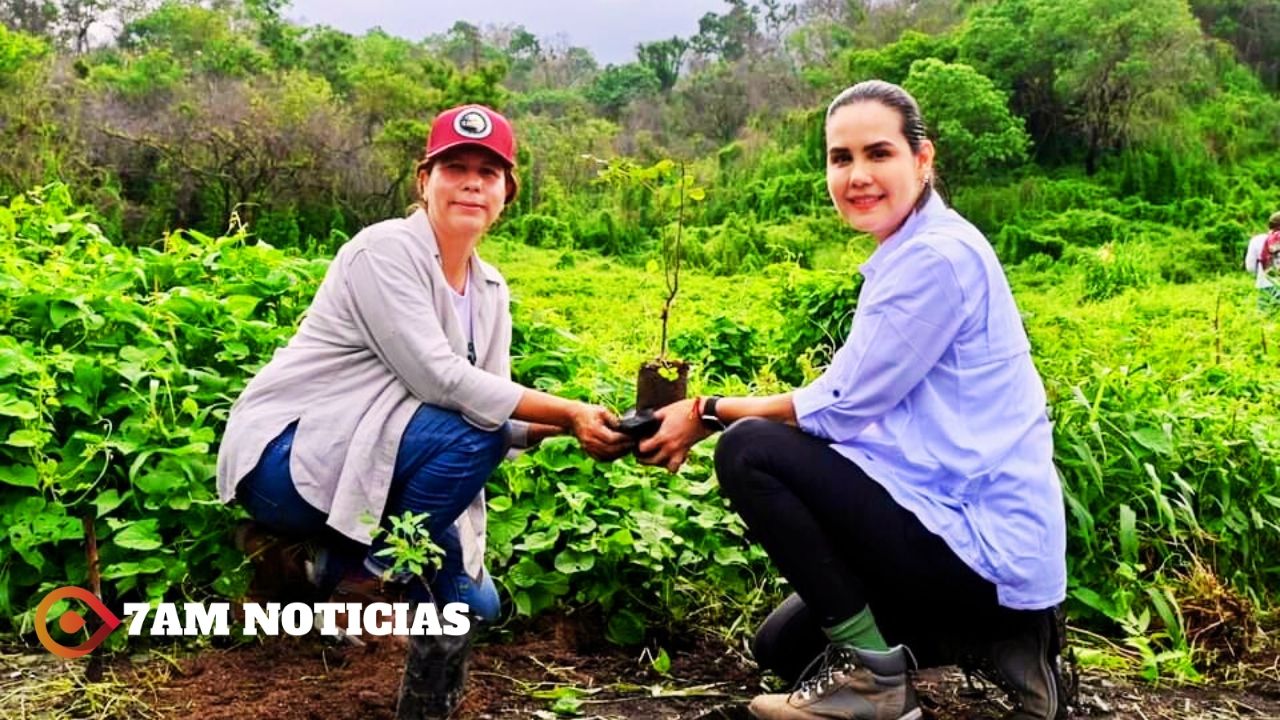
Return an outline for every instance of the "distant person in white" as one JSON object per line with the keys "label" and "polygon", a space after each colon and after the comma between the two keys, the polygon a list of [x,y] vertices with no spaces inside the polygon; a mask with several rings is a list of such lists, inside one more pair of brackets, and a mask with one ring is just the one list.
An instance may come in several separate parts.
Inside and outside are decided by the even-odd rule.
{"label": "distant person in white", "polygon": [[1245,270],[1256,275],[1255,286],[1259,289],[1258,302],[1260,309],[1280,309],[1280,286],[1276,285],[1274,278],[1280,271],[1280,212],[1275,212],[1269,219],[1267,233],[1259,234],[1250,239],[1245,258]]}

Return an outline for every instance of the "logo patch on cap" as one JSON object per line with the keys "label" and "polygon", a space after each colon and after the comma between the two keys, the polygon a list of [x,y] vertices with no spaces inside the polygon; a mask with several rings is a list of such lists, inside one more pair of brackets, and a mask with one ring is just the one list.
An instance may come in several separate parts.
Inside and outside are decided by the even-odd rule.
{"label": "logo patch on cap", "polygon": [[454,120],[454,130],[461,136],[473,139],[482,139],[489,136],[493,129],[492,122],[486,113],[478,109],[469,109],[458,114]]}

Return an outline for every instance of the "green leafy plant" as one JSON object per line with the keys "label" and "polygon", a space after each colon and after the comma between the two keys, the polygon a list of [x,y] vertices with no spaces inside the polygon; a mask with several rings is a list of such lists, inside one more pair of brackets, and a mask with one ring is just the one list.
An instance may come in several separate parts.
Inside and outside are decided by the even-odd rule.
{"label": "green leafy plant", "polygon": [[431,514],[406,511],[401,516],[389,516],[390,527],[378,527],[373,534],[374,540],[383,539],[387,546],[377,551],[374,555],[387,559],[391,563],[387,570],[387,576],[392,577],[406,573],[413,576],[423,576],[429,568],[438,568],[445,552],[431,539],[428,522]]}

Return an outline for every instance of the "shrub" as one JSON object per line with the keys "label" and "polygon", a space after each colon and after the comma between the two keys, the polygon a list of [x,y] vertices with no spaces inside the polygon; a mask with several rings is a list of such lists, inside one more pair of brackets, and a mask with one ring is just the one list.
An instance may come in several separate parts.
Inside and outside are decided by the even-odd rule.
{"label": "shrub", "polygon": [[1222,260],[1228,263],[1242,263],[1248,244],[1250,236],[1244,226],[1237,222],[1230,220],[1221,220],[1204,231],[1201,237],[1206,243],[1216,246],[1221,255]]}
{"label": "shrub", "polygon": [[919,101],[923,116],[928,119],[939,149],[936,162],[943,178],[960,183],[979,178],[988,183],[993,172],[1017,168],[1025,163],[1031,143],[1022,119],[1010,113],[1006,94],[997,89],[991,80],[967,65],[945,63],[933,58],[914,61],[903,87]]}
{"label": "shrub", "polygon": [[549,248],[572,248],[574,243],[573,237],[569,225],[561,219],[547,215],[531,213],[519,217],[514,223],[514,236],[523,243],[536,247]]}
{"label": "shrub", "polygon": [[1099,246],[1104,244],[1127,239],[1133,230],[1131,223],[1101,210],[1071,209],[1048,217],[1033,225],[1034,230],[1038,233],[1060,239],[1065,244],[1079,246]]}
{"label": "shrub", "polygon": [[812,273],[802,276],[791,275],[773,297],[774,304],[785,318],[775,345],[781,354],[774,366],[777,376],[795,385],[806,381],[806,368],[826,365],[849,333],[863,279],[861,274],[847,274],[829,271]]}
{"label": "shrub", "polygon": [[990,235],[1012,222],[1021,222],[1018,218],[1033,218],[1052,213],[1058,213],[1071,209],[1096,208],[1111,195],[1104,186],[1079,179],[1054,179],[1041,176],[1031,176],[1009,185],[996,185],[974,184],[960,187],[952,194],[951,201],[955,208],[982,231]]}
{"label": "shrub", "polygon": [[1128,288],[1141,288],[1151,284],[1153,272],[1138,245],[1127,243],[1108,243],[1095,250],[1079,251],[1076,263],[1084,268],[1084,300],[1093,301],[1104,300],[1118,295]]}
{"label": "shrub", "polygon": [[708,378],[720,378],[733,377],[748,383],[763,363],[758,348],[758,333],[755,328],[722,315],[715,315],[699,331],[681,333],[672,338],[671,346],[676,355],[700,368],[700,372]]}
{"label": "shrub", "polygon": [[1016,224],[1005,225],[992,241],[1000,260],[1009,264],[1015,264],[1037,254],[1056,260],[1062,257],[1065,244],[1060,238],[1047,236],[1027,229]]}

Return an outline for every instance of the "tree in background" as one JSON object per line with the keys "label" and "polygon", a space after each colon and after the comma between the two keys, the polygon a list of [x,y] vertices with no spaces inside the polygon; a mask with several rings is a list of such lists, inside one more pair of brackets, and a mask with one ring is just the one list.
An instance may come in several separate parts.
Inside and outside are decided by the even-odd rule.
{"label": "tree in background", "polygon": [[852,50],[845,54],[841,63],[846,71],[846,85],[869,79],[879,79],[902,85],[916,61],[929,58],[933,58],[948,62],[954,60],[957,52],[954,40],[949,36],[929,35],[909,29],[896,41],[879,48]]}
{"label": "tree in background", "polygon": [[958,25],[964,17],[965,3],[952,0],[858,0],[862,6],[864,22],[859,27],[856,34],[858,45],[862,47],[876,47],[895,42],[908,30],[929,35],[936,35],[946,33]]}
{"label": "tree in background", "polygon": [[719,63],[704,71],[695,75],[679,89],[675,103],[681,112],[681,127],[689,134],[697,134],[723,144],[733,140],[748,118],[751,108],[747,101],[748,87],[744,68],[737,64]]}
{"label": "tree in background", "polygon": [[1205,32],[1228,42],[1233,46],[1240,61],[1253,69],[1267,87],[1274,91],[1280,88],[1280,0],[1192,0],[1191,8]]}
{"label": "tree in background", "polygon": [[747,0],[725,0],[731,6],[728,12],[721,14],[710,12],[703,15],[699,21],[699,31],[690,41],[690,47],[700,54],[728,61],[734,61],[743,58],[751,47],[758,33],[756,16],[758,9],[748,4]]}
{"label": "tree in background", "polygon": [[803,0],[797,7],[797,18],[798,26],[786,39],[786,48],[807,71],[820,72],[826,67],[834,64],[836,58],[855,45],[854,29],[863,19],[865,13],[860,3],[855,0]]}
{"label": "tree in background", "polygon": [[283,10],[288,7],[289,0],[244,0],[246,15],[257,28],[257,40],[267,51],[272,58],[275,66],[279,68],[296,68],[300,64],[304,52],[301,40],[303,29],[287,21],[282,14]]}
{"label": "tree in background", "polygon": [[11,31],[0,25],[0,158],[0,193],[13,192],[53,181],[70,166],[92,178],[83,157],[82,148],[74,129],[59,121],[72,111],[76,97],[60,92],[52,82],[52,49],[47,41],[29,34]]}
{"label": "tree in background", "polygon": [[493,43],[504,55],[508,69],[504,84],[510,89],[516,91],[532,89],[535,85],[534,73],[544,58],[541,43],[537,37],[520,25],[492,29]]}
{"label": "tree in background", "polygon": [[477,67],[483,62],[497,58],[498,52],[483,39],[480,28],[470,23],[459,20],[439,39],[438,50],[458,67]]}
{"label": "tree in background", "polygon": [[587,99],[594,103],[605,117],[616,121],[626,106],[636,100],[656,95],[661,90],[661,81],[651,68],[639,63],[629,63],[620,66],[609,65],[599,74],[585,92]]}
{"label": "tree in background", "polygon": [[[326,27],[300,27],[284,19],[286,0],[91,0],[86,2],[14,0],[0,7],[0,19],[39,27],[54,55],[34,64],[19,61],[22,82],[1,75],[4,191],[15,192],[51,177],[94,177],[94,204],[124,208],[128,228],[162,228],[185,223],[220,232],[229,206],[246,217],[295,217],[305,233],[394,213],[407,197],[408,177],[431,115],[447,105],[476,101],[505,109],[520,125],[553,129],[533,135],[521,158],[531,181],[509,220],[525,212],[564,219],[610,211],[572,152],[573,128],[591,128],[591,155],[603,158],[632,154],[646,164],[670,156],[689,157],[696,172],[751,191],[737,206],[712,195],[703,213],[718,223],[730,212],[758,212],[760,221],[809,211],[815,199],[813,158],[821,158],[821,123],[815,110],[838,89],[871,76],[909,85],[921,99],[941,141],[943,173],[963,185],[984,168],[1018,168],[1029,150],[1045,170],[1076,162],[1149,202],[1163,202],[1193,187],[1162,170],[1174,164],[1180,177],[1214,169],[1181,161],[1201,147],[1197,162],[1230,163],[1269,153],[1280,142],[1277,103],[1235,57],[1266,63],[1261,46],[1278,0],[1193,0],[1200,22],[1227,41],[1205,41],[1180,0],[985,0],[727,0],[722,11],[704,14],[696,34],[638,45],[635,61],[600,69],[590,52],[559,37],[538,37],[519,25],[456,24],[445,33],[415,41],[376,30],[357,36]],[[106,12],[124,26],[114,44],[75,56],[75,35],[58,34],[77,10]],[[284,96],[312,98],[318,108],[313,128],[277,111],[245,114],[236,102],[281,103]],[[344,159],[345,166],[320,162],[301,165],[310,173],[335,173],[323,182],[301,181],[293,194],[273,178],[290,178],[304,150]],[[544,141],[569,154],[563,163],[533,167]],[[243,138],[230,120],[257,123]],[[224,166],[234,153],[257,156]],[[330,207],[337,222],[315,209]]]}
{"label": "tree in background", "polygon": [[120,49],[142,52],[165,51],[185,65],[189,63],[193,70],[229,77],[247,77],[264,72],[274,67],[272,58],[245,29],[242,19],[230,11],[206,8],[199,5],[170,1],[162,4],[152,12],[128,23],[123,28],[117,40]]}
{"label": "tree in background", "polygon": [[350,70],[357,62],[355,39],[347,33],[325,26],[314,26],[308,28],[303,32],[301,40],[302,50],[301,67],[312,73],[325,78],[334,90],[347,95],[352,89],[349,77]]}
{"label": "tree in background", "polygon": [[636,47],[639,64],[651,70],[658,81],[660,91],[665,94],[669,93],[678,79],[685,52],[688,47],[688,42],[676,36],[670,39],[640,44]]}
{"label": "tree in background", "polygon": [[1012,91],[1014,110],[1028,119],[1028,125],[1037,146],[1059,150],[1082,146],[1086,172],[1095,173],[1101,153],[1133,141],[1143,118],[1160,115],[1163,106],[1158,100],[1177,95],[1195,76],[1202,55],[1199,30],[1183,0],[1076,0],[1068,3],[1051,0],[1002,0],[976,10],[959,39],[959,58],[994,80],[1003,89]]}
{"label": "tree in background", "polygon": [[960,185],[979,177],[988,182],[995,171],[1019,167],[1026,162],[1030,142],[1022,120],[1009,111],[1006,95],[997,89],[992,81],[967,65],[946,63],[934,57],[913,62],[903,86],[916,98],[937,142],[938,147],[937,162],[942,178],[949,184]]}
{"label": "tree in background", "polygon": [[1195,78],[1201,45],[1198,27],[1184,0],[1086,0],[1072,3],[1044,2],[1033,26],[1035,43],[1028,47],[1054,49],[1055,91],[1069,109],[1071,122],[1083,136],[1086,145],[1085,168],[1091,174],[1096,171],[1100,153],[1133,141],[1137,123],[1145,116],[1160,116],[1162,95],[1176,95]]}

